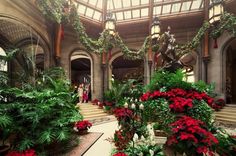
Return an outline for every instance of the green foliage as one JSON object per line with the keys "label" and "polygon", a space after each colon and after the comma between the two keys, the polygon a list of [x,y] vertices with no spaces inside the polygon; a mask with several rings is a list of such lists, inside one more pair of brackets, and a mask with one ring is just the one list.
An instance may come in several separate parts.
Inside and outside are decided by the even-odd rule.
{"label": "green foliage", "polygon": [[61,23],[63,18],[63,11],[65,0],[37,0],[37,3],[40,9],[44,15],[45,15],[52,20],[58,22],[56,23]]}
{"label": "green foliage", "polygon": [[231,14],[226,12],[221,16],[221,20],[219,24],[218,23],[216,27],[214,27],[214,28],[211,33],[212,34],[210,34],[212,38],[217,38],[225,31],[226,31],[233,35],[234,36],[236,36],[236,18],[234,14]]}
{"label": "green foliage", "polygon": [[163,152],[162,151],[162,147],[160,146],[154,145],[150,145],[142,144],[140,145],[134,147],[134,148],[131,146],[125,150],[125,153],[128,155],[137,156],[141,155],[146,156],[151,156],[150,151],[151,150],[153,151],[154,155],[155,156],[164,156]]}
{"label": "green foliage", "polygon": [[169,131],[169,124],[173,122],[174,120],[174,116],[171,112],[168,104],[165,98],[160,98],[156,100],[151,100],[143,102],[143,103],[145,110],[143,113],[143,120],[145,121],[149,121],[158,122],[158,124],[163,125],[161,126],[166,128],[162,130]]}
{"label": "green foliage", "polygon": [[167,91],[173,88],[179,88],[186,89],[190,89],[191,85],[191,84],[184,81],[183,82],[184,74],[181,69],[175,72],[177,73],[173,73],[166,71],[160,70],[156,72],[155,72],[151,80],[151,82],[148,86],[147,84],[146,90],[151,92],[157,90],[161,90],[162,92]]}
{"label": "green foliage", "polygon": [[2,97],[0,100],[0,125],[3,131],[10,130],[10,133],[16,134],[17,138],[14,142],[16,148],[20,150],[24,150],[36,145],[38,151],[39,150],[55,142],[59,142],[64,141],[71,139],[71,135],[73,132],[73,123],[77,121],[83,119],[81,115],[75,107],[77,96],[71,89],[69,82],[65,78],[64,71],[60,68],[57,68],[46,71],[41,75],[37,78],[35,86],[28,85],[21,88],[1,87],[0,90],[0,97]]}
{"label": "green foliage", "polygon": [[128,80],[127,82],[123,83],[120,82],[116,80],[112,81],[111,80],[112,87],[104,93],[104,97],[106,101],[113,102],[117,105],[115,106],[119,106],[120,102],[123,100],[124,96],[128,93],[134,82],[134,80]]}
{"label": "green foliage", "polygon": [[214,148],[216,148],[216,152],[220,155],[234,156],[236,152],[236,140],[235,136],[231,136],[223,130],[222,129],[218,129],[218,131],[216,135],[216,137],[219,142],[219,144]]}
{"label": "green foliage", "polygon": [[205,92],[209,95],[213,97],[215,96],[214,89],[215,89],[215,85],[213,84],[207,84],[203,81],[199,80],[201,81],[196,82],[192,84],[192,88],[200,92]]}
{"label": "green foliage", "polygon": [[210,126],[212,124],[213,118],[213,111],[204,100],[199,101],[195,100],[194,102],[193,100],[194,105],[192,109],[190,109],[187,113],[187,115],[199,120],[200,120],[207,124],[207,126]]}
{"label": "green foliage", "polygon": [[[150,45],[150,36],[146,37],[142,46],[139,51],[133,51],[128,48],[124,43],[122,39],[117,32],[113,36],[106,30],[101,33],[100,37],[96,40],[91,39],[87,34],[83,25],[80,21],[79,15],[78,15],[76,6],[74,5],[68,6],[70,10],[69,13],[65,12],[64,9],[67,4],[64,0],[37,0],[38,6],[42,13],[50,19],[58,23],[62,23],[66,20],[69,20],[76,31],[79,39],[82,44],[87,50],[91,52],[101,53],[105,50],[106,51],[117,45],[121,50],[123,52],[124,56],[130,59],[140,59],[144,58],[148,48]],[[179,58],[184,55],[191,52],[197,48],[201,43],[201,41],[204,35],[210,28],[210,23],[207,21],[205,21],[202,26],[191,41],[183,45],[179,45],[175,46],[177,55]],[[210,34],[213,38],[217,38],[226,30],[231,33],[235,36],[236,34],[236,17],[232,14],[224,13],[218,26],[213,29]],[[159,45],[155,45],[152,48],[155,52],[158,46]]]}

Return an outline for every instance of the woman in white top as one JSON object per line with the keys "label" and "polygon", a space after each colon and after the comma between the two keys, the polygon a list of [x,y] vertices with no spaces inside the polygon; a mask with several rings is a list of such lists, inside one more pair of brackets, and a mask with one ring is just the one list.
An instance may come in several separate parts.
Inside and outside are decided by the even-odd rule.
{"label": "woman in white top", "polygon": [[80,103],[82,103],[83,99],[83,88],[81,84],[80,85],[78,88],[78,94]]}

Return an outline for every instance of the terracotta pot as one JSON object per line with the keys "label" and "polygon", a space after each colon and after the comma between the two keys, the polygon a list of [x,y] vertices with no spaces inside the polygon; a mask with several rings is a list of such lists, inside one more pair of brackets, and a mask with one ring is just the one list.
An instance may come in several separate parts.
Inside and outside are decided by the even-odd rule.
{"label": "terracotta pot", "polygon": [[88,134],[88,130],[87,129],[85,130],[79,130],[78,133],[79,135],[83,135]]}
{"label": "terracotta pot", "polygon": [[163,146],[163,152],[165,156],[182,156],[184,155],[176,152],[170,147],[165,144]]}
{"label": "terracotta pot", "polygon": [[10,149],[10,145],[0,145],[0,155],[6,155]]}

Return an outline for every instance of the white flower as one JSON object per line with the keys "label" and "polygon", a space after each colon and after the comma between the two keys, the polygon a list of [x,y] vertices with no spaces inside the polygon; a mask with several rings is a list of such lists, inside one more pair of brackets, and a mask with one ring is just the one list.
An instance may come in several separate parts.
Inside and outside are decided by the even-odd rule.
{"label": "white flower", "polygon": [[154,151],[150,149],[149,151],[150,155],[150,156],[154,156]]}
{"label": "white flower", "polygon": [[133,140],[135,143],[138,139],[138,135],[135,133],[133,137]]}
{"label": "white flower", "polygon": [[145,138],[142,134],[141,139],[141,140],[145,140]]}
{"label": "white flower", "polygon": [[142,152],[137,155],[139,156],[143,156],[143,153]]}
{"label": "white flower", "polygon": [[75,127],[72,129],[77,132],[78,132],[78,129]]}

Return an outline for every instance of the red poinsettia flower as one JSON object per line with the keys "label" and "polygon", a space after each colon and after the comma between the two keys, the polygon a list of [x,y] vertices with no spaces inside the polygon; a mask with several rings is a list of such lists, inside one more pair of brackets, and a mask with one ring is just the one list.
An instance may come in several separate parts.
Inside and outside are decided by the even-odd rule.
{"label": "red poinsettia flower", "polygon": [[113,156],[128,156],[128,155],[122,152],[118,152],[120,153],[113,154]]}
{"label": "red poinsettia flower", "polygon": [[35,150],[31,149],[23,151],[22,152],[16,151],[11,151],[5,156],[37,156]]}
{"label": "red poinsettia flower", "polygon": [[117,108],[114,110],[114,114],[118,121],[129,119],[132,117],[133,113],[133,111],[127,108]]}
{"label": "red poinsettia flower", "polygon": [[92,125],[92,123],[91,123],[87,120],[82,120],[84,121],[79,121],[75,123],[74,128],[76,128],[79,132],[81,130],[85,130],[89,129]]}
{"label": "red poinsettia flower", "polygon": [[211,148],[214,144],[218,144],[218,141],[212,133],[208,131],[204,128],[205,126],[203,122],[201,121],[188,116],[183,116],[178,120],[171,124],[172,130],[172,134],[169,138],[168,136],[167,144],[171,146],[174,146],[178,148],[179,143],[184,144],[189,148],[184,149],[187,151],[189,149],[195,148],[197,153],[200,154],[207,154],[211,155]]}

